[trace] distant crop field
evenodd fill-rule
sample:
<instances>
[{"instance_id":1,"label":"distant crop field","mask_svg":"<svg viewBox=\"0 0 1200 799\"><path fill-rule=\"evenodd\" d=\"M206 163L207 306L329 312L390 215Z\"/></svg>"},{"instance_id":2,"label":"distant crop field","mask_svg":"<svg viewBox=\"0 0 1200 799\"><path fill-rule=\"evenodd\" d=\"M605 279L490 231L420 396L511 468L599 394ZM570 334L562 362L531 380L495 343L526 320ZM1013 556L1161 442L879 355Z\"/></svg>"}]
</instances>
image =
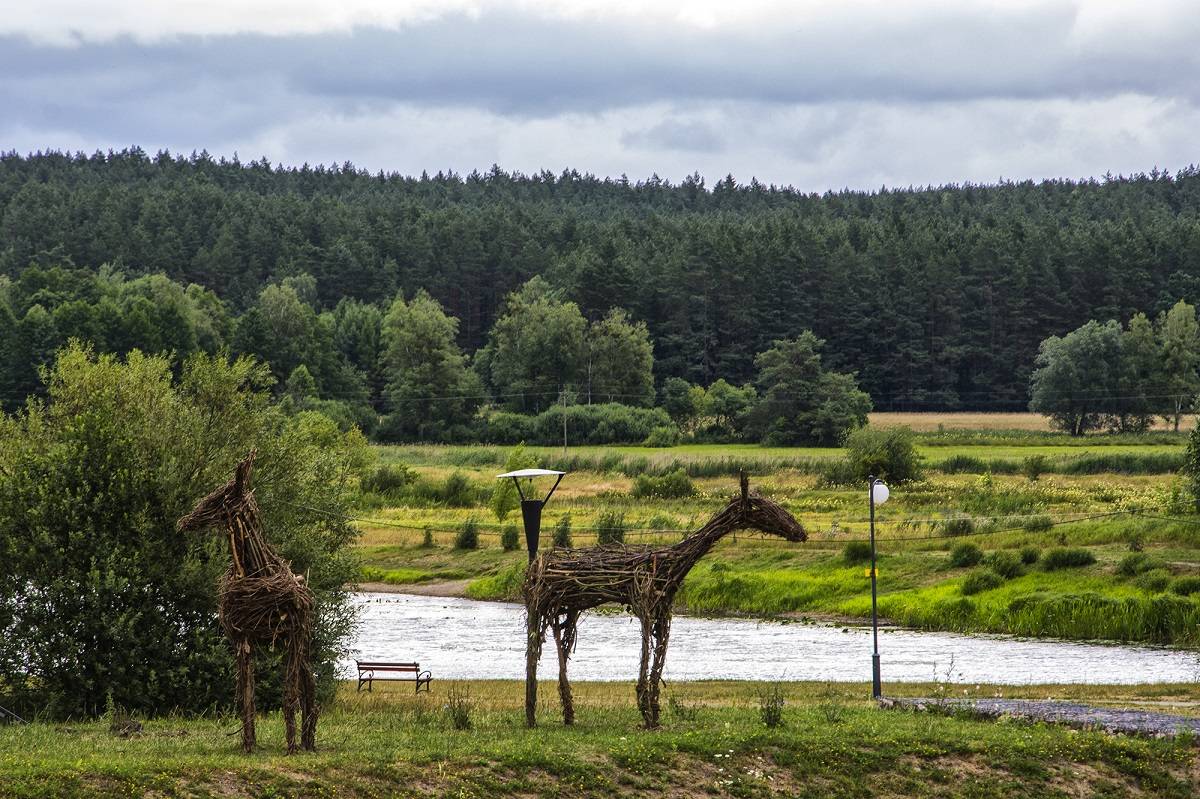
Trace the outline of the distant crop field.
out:
<instances>
[{"instance_id":1,"label":"distant crop field","mask_svg":"<svg viewBox=\"0 0 1200 799\"><path fill-rule=\"evenodd\" d=\"M920 432L943 430L1000 430L1047 431L1052 430L1047 417L1032 413L944 412L878 412L870 414L870 423L877 426L904 425ZM1190 430L1195 427L1195 415L1187 415L1182 420L1181 429ZM1154 424L1153 430L1168 430L1172 427L1159 419Z\"/></svg>"}]
</instances>

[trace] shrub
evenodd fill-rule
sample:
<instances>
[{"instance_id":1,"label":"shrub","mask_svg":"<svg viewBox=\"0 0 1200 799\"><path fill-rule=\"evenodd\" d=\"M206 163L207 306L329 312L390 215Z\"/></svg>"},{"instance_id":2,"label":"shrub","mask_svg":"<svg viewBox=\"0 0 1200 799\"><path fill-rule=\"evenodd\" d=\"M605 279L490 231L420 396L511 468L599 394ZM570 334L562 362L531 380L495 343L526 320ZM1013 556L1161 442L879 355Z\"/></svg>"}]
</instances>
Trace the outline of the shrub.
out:
<instances>
[{"instance_id":1,"label":"shrub","mask_svg":"<svg viewBox=\"0 0 1200 799\"><path fill-rule=\"evenodd\" d=\"M1066 568L1077 568L1091 565L1095 563L1096 559L1092 552L1085 548L1075 547L1077 548L1054 548L1047 551L1042 558L1042 567L1048 571Z\"/></svg>"},{"instance_id":2,"label":"shrub","mask_svg":"<svg viewBox=\"0 0 1200 799\"><path fill-rule=\"evenodd\" d=\"M1026 546L1021 548L1020 553L1020 560L1023 565L1030 566L1038 562L1041 555L1041 550L1033 546Z\"/></svg>"},{"instance_id":3,"label":"shrub","mask_svg":"<svg viewBox=\"0 0 1200 799\"><path fill-rule=\"evenodd\" d=\"M1175 594L1182 596L1189 596L1196 593L1200 593L1200 576L1185 576L1174 579L1170 584L1170 591Z\"/></svg>"},{"instance_id":4,"label":"shrub","mask_svg":"<svg viewBox=\"0 0 1200 799\"><path fill-rule=\"evenodd\" d=\"M987 559L987 565L997 574L1006 579L1010 579L1020 576L1024 573L1021 559L1017 553L1005 550L993 552Z\"/></svg>"},{"instance_id":5,"label":"shrub","mask_svg":"<svg viewBox=\"0 0 1200 799\"><path fill-rule=\"evenodd\" d=\"M643 446L658 448L672 447L678 445L681 439L681 436L678 428L672 425L654 427L646 437L643 442Z\"/></svg>"},{"instance_id":6,"label":"shrub","mask_svg":"<svg viewBox=\"0 0 1200 799\"><path fill-rule=\"evenodd\" d=\"M423 537L421 546L424 548L434 548L434 541L431 528L427 526L424 529Z\"/></svg>"},{"instance_id":7,"label":"shrub","mask_svg":"<svg viewBox=\"0 0 1200 799\"><path fill-rule=\"evenodd\" d=\"M943 535L955 537L960 536L969 535L975 531L975 524L972 517L965 514L955 512L946 515L946 517L938 524Z\"/></svg>"},{"instance_id":8,"label":"shrub","mask_svg":"<svg viewBox=\"0 0 1200 799\"><path fill-rule=\"evenodd\" d=\"M502 549L507 552L516 550L520 544L520 537L518 527L510 524L503 527L500 536L500 541Z\"/></svg>"},{"instance_id":9,"label":"shrub","mask_svg":"<svg viewBox=\"0 0 1200 799\"><path fill-rule=\"evenodd\" d=\"M553 546L560 548L572 548L571 527L571 519L570 514L564 514L556 523L553 529Z\"/></svg>"},{"instance_id":10,"label":"shrub","mask_svg":"<svg viewBox=\"0 0 1200 799\"><path fill-rule=\"evenodd\" d=\"M1135 553L1140 553L1144 550L1145 544L1145 535L1140 531L1130 531L1126 536L1126 544L1130 552Z\"/></svg>"},{"instance_id":11,"label":"shrub","mask_svg":"<svg viewBox=\"0 0 1200 799\"><path fill-rule=\"evenodd\" d=\"M454 548L461 550L473 550L478 548L479 544L479 526L477 521L472 517L463 522L457 531L454 543Z\"/></svg>"},{"instance_id":12,"label":"shrub","mask_svg":"<svg viewBox=\"0 0 1200 799\"><path fill-rule=\"evenodd\" d=\"M977 569L967 575L962 584L962 593L969 596L999 587L1005 581L1002 577L993 571L986 569Z\"/></svg>"},{"instance_id":13,"label":"shrub","mask_svg":"<svg viewBox=\"0 0 1200 799\"><path fill-rule=\"evenodd\" d=\"M783 726L783 712L785 701L781 685L777 683L772 683L759 692L759 707L760 717L765 727L773 729Z\"/></svg>"},{"instance_id":14,"label":"shrub","mask_svg":"<svg viewBox=\"0 0 1200 799\"><path fill-rule=\"evenodd\" d=\"M1116 567L1116 574L1126 577L1133 577L1163 566L1161 561L1143 552L1131 552L1123 557Z\"/></svg>"},{"instance_id":15,"label":"shrub","mask_svg":"<svg viewBox=\"0 0 1200 799\"><path fill-rule=\"evenodd\" d=\"M843 549L843 559L850 564L858 564L868 562L871 556L871 547L869 541L860 541L856 540L847 542Z\"/></svg>"},{"instance_id":16,"label":"shrub","mask_svg":"<svg viewBox=\"0 0 1200 799\"><path fill-rule=\"evenodd\" d=\"M360 486L363 491L384 495L394 495L407 486L413 481L414 475L411 469L403 464L385 464L379 466L360 479Z\"/></svg>"},{"instance_id":17,"label":"shrub","mask_svg":"<svg viewBox=\"0 0 1200 799\"><path fill-rule=\"evenodd\" d=\"M313 664L324 701L336 686L337 658L352 631L355 611L343 586L359 578L352 550L357 531L344 520L352 511L344 476L361 473L370 455L359 432L341 433L333 422L317 412L287 414L269 403L270 371L250 358L196 355L181 364L135 351L121 359L72 344L61 350L46 374L47 398L0 419L0 681L1 702L18 713L28 710L48 718L99 716L109 700L137 715L210 712L233 705L233 659L217 617L217 580L230 559L222 528L181 535L174 524L202 497L231 478L235 466L253 446L258 450L252 482L269 542L309 580L318 602L313 625ZM279 708L282 666L279 650L257 657L259 709ZM296 509L321 508L320 514Z\"/></svg>"},{"instance_id":18,"label":"shrub","mask_svg":"<svg viewBox=\"0 0 1200 799\"><path fill-rule=\"evenodd\" d=\"M648 498L671 499L689 497L695 494L695 487L686 472L681 468L661 476L640 475L635 480L632 496L639 499Z\"/></svg>"},{"instance_id":19,"label":"shrub","mask_svg":"<svg viewBox=\"0 0 1200 799\"><path fill-rule=\"evenodd\" d=\"M624 544L627 527L623 514L615 512L604 512L598 517L596 522L597 534L597 543L602 546Z\"/></svg>"},{"instance_id":20,"label":"shrub","mask_svg":"<svg viewBox=\"0 0 1200 799\"><path fill-rule=\"evenodd\" d=\"M476 502L477 496L476 491L469 478L463 472L455 471L448 476L438 492L439 499L449 507L472 507Z\"/></svg>"},{"instance_id":21,"label":"shrub","mask_svg":"<svg viewBox=\"0 0 1200 799\"><path fill-rule=\"evenodd\" d=\"M1029 532L1044 532L1053 528L1054 524L1053 518L1046 514L1036 514L1027 517L1024 521L1022 527Z\"/></svg>"},{"instance_id":22,"label":"shrub","mask_svg":"<svg viewBox=\"0 0 1200 799\"><path fill-rule=\"evenodd\" d=\"M1037 482L1042 474L1046 471L1047 463L1047 459L1045 455L1032 455L1024 458L1022 462L1022 472L1027 479L1031 482Z\"/></svg>"},{"instance_id":23,"label":"shrub","mask_svg":"<svg viewBox=\"0 0 1200 799\"><path fill-rule=\"evenodd\" d=\"M967 542L963 542L958 544L950 551L949 560L951 566L957 568L972 567L979 564L983 558L983 553L979 547L972 543Z\"/></svg>"},{"instance_id":24,"label":"shrub","mask_svg":"<svg viewBox=\"0 0 1200 799\"><path fill-rule=\"evenodd\" d=\"M852 432L845 438L846 458L856 477L864 481L871 475L890 483L902 483L917 479L920 475L920 456L915 449L913 432L910 428L901 426L878 428L867 425Z\"/></svg>"},{"instance_id":25,"label":"shrub","mask_svg":"<svg viewBox=\"0 0 1200 799\"><path fill-rule=\"evenodd\" d=\"M1171 581L1171 573L1164 568L1156 568L1147 571L1139 575L1133 582L1135 585L1143 590L1153 593L1159 593L1166 590Z\"/></svg>"}]
</instances>

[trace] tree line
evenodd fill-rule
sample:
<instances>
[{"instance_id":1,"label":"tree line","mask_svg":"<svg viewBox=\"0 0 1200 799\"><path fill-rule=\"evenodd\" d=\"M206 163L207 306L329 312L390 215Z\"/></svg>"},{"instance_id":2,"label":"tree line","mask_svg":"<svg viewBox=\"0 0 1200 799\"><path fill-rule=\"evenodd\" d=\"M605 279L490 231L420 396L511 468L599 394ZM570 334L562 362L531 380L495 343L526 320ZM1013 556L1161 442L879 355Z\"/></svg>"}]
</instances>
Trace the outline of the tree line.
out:
<instances>
[{"instance_id":1,"label":"tree line","mask_svg":"<svg viewBox=\"0 0 1200 799\"><path fill-rule=\"evenodd\" d=\"M755 357L756 379L738 387L720 379L705 387L672 377L656 390L656 360L647 325L616 306L591 322L564 292L537 275L507 297L482 347L470 355L458 344L460 322L423 288L407 298L401 293L378 304L344 297L331 310L318 310L316 279L304 274L268 284L240 315L208 288L181 285L160 274L132 278L109 266L95 272L62 264L28 266L13 280L0 275L0 403L10 411L22 406L29 395L45 394L43 368L61 347L78 340L104 353L166 353L182 364L195 354L248 356L265 365L277 401L287 412L319 411L347 430L354 426L382 441L422 440L503 443L557 443L565 427L577 442L671 445L685 435L711 440L751 439L767 442L836 444L846 430L864 424L872 403L850 374L833 372L821 363L823 342L807 330L795 339L779 340Z\"/></svg>"},{"instance_id":2,"label":"tree line","mask_svg":"<svg viewBox=\"0 0 1200 799\"><path fill-rule=\"evenodd\" d=\"M1103 322L1092 320L1065 335L1047 337L1040 345L1031 382L1031 409L1049 416L1055 426L1075 436L1104 428L1116 432L1145 432L1157 416L1179 429L1182 414L1194 411L1200 387L1200 327L1195 306L1181 300L1153 320L1139 311L1123 327L1116 319Z\"/></svg>"},{"instance_id":3,"label":"tree line","mask_svg":"<svg viewBox=\"0 0 1200 799\"><path fill-rule=\"evenodd\" d=\"M758 374L757 355L808 330L824 342L823 361L837 373L857 373L859 384L883 410L1024 410L1040 341L1095 319L1127 319L1141 309L1154 318L1181 298L1195 304L1200 294L1200 178L1195 168L1097 180L1006 183L814 194L727 177L710 186L697 174L683 181L603 179L573 171L525 175L494 169L482 173L409 176L366 172L352 166L295 167L131 150L116 153L0 155L0 272L15 279L32 263L66 263L98 274L106 264L134 278L155 275L214 294L238 318L260 304L264 289L309 276L305 297L318 321L345 300L380 308L398 294L411 299L422 289L458 322L454 342L472 360L485 352L508 297L537 276L579 309L588 325L600 324L615 307L645 327L654 353L656 389L673 377L699 386L751 384ZM306 361L319 387L337 377Z\"/></svg>"}]
</instances>

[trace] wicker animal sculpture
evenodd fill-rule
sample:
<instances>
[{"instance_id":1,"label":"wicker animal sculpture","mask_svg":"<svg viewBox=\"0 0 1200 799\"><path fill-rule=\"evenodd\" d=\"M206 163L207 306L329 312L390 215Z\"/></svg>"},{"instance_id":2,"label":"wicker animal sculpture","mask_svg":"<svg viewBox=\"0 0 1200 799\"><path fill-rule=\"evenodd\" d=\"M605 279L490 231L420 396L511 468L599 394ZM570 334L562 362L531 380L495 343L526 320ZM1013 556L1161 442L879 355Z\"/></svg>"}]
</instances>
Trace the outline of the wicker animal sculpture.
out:
<instances>
[{"instance_id":1,"label":"wicker animal sculpture","mask_svg":"<svg viewBox=\"0 0 1200 799\"><path fill-rule=\"evenodd\" d=\"M551 549L540 554L529 566L522 591L527 610L526 723L534 727L537 696L537 668L547 628L551 629L558 654L560 695L565 725L574 722L573 698L567 675L568 659L575 646L578 621L582 612L606 603L621 604L641 621L641 659L636 691L638 706L647 729L659 726L659 691L669 637L673 600L686 575L723 537L737 530L756 530L795 542L807 540L801 524L776 503L750 492L745 474L741 480L741 492L702 527L672 546L658 547L605 546L582 549Z\"/></svg>"},{"instance_id":2,"label":"wicker animal sculpture","mask_svg":"<svg viewBox=\"0 0 1200 799\"><path fill-rule=\"evenodd\" d=\"M282 640L287 648L283 705L288 753L296 752L295 715L298 706L302 713L301 746L306 750L314 750L318 710L311 660L311 628L315 599L303 576L297 575L264 539L258 507L250 487L250 477L256 453L252 450L240 464L231 480L199 501L194 510L177 522L180 532L214 528L226 531L232 563L218 584L218 610L220 624L233 645L237 664L236 696L242 723L242 747L247 754L256 747L253 654L255 646L271 646Z\"/></svg>"}]
</instances>

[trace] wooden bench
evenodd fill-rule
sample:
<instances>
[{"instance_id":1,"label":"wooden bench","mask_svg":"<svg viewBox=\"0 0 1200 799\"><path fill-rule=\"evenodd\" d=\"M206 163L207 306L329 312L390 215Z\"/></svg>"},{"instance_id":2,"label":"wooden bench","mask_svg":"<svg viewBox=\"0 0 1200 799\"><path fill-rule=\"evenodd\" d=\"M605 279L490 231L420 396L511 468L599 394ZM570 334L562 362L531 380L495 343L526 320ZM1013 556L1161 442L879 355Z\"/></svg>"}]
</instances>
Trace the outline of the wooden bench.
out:
<instances>
[{"instance_id":1,"label":"wooden bench","mask_svg":"<svg viewBox=\"0 0 1200 799\"><path fill-rule=\"evenodd\" d=\"M420 691L423 685L428 693L432 677L431 672L427 670L422 671L416 662L401 663L393 662L356 661L358 672L358 683L357 690L361 691L365 684L371 693L374 680L389 681L415 681L415 693ZM380 672L387 674L394 674L402 676L376 676Z\"/></svg>"}]
</instances>

